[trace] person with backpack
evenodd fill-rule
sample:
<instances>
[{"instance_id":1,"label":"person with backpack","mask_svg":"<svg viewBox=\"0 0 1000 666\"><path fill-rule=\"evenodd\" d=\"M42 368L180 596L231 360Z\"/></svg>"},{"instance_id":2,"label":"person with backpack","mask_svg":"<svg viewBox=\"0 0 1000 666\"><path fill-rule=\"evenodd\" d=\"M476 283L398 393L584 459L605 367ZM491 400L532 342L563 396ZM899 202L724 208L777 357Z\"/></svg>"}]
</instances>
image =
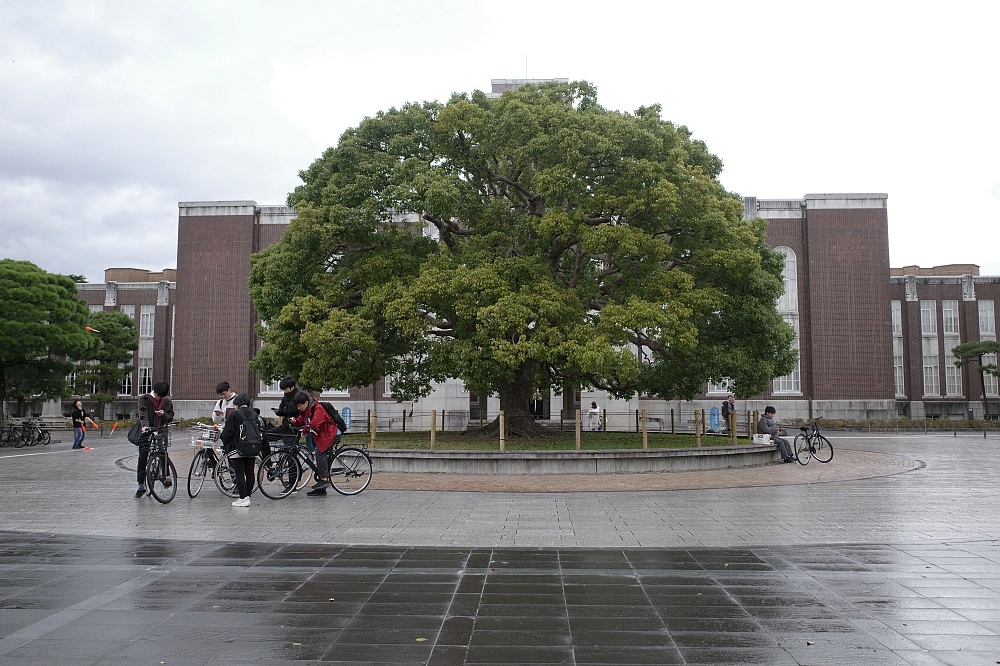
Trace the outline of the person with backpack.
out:
<instances>
[{"instance_id":1,"label":"person with backpack","mask_svg":"<svg viewBox=\"0 0 1000 666\"><path fill-rule=\"evenodd\" d=\"M334 420L321 403L311 398L306 393L299 391L294 399L299 415L291 422L297 427L303 428L307 444L315 447L317 468L317 482L306 495L310 497L322 497L327 495L326 488L331 486L329 475L329 461L328 454L334 450L333 445L338 434L338 428Z\"/></svg>"},{"instance_id":2,"label":"person with backpack","mask_svg":"<svg viewBox=\"0 0 1000 666\"><path fill-rule=\"evenodd\" d=\"M235 449L239 455L230 457L240 498L232 502L233 507L249 507L254 484L254 467L255 459L261 450L262 436L257 415L250 409L251 399L245 394L239 394L233 398L234 409L226 418L220 437L224 448L224 453L228 454Z\"/></svg>"},{"instance_id":3,"label":"person with backpack","mask_svg":"<svg viewBox=\"0 0 1000 666\"><path fill-rule=\"evenodd\" d=\"M133 499L139 499L146 494L146 470L150 448L150 440L147 434L150 429L165 425L173 421L174 413L172 403L168 396L169 392L169 383L161 381L153 384L151 393L141 395L138 400L138 420L142 436L132 442L138 446L137 479L138 487Z\"/></svg>"}]
</instances>

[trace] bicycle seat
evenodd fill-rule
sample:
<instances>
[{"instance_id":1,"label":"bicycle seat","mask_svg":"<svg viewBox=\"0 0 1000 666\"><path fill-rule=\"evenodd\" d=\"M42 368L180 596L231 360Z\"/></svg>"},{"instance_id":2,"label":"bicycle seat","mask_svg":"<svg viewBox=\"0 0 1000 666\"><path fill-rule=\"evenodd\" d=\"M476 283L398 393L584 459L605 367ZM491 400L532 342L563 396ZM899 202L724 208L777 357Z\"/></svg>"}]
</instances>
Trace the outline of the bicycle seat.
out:
<instances>
[{"instance_id":1,"label":"bicycle seat","mask_svg":"<svg viewBox=\"0 0 1000 666\"><path fill-rule=\"evenodd\" d=\"M800 428L799 429L804 432L808 432L809 431L809 427L807 426L800 426Z\"/></svg>"}]
</instances>

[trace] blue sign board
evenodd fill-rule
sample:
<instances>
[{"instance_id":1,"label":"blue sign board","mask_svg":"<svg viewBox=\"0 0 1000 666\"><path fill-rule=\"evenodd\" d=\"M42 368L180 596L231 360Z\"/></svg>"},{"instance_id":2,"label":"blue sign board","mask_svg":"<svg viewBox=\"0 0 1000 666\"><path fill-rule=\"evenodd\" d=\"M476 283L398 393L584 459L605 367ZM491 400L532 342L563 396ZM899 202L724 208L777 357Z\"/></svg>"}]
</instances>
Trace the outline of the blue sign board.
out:
<instances>
[{"instance_id":1,"label":"blue sign board","mask_svg":"<svg viewBox=\"0 0 1000 666\"><path fill-rule=\"evenodd\" d=\"M341 415L348 429L350 429L351 425L351 407L344 407L342 411L341 410Z\"/></svg>"},{"instance_id":2,"label":"blue sign board","mask_svg":"<svg viewBox=\"0 0 1000 666\"><path fill-rule=\"evenodd\" d=\"M720 426L720 410L716 407L712 407L710 411L710 416L709 418L710 422L709 426L711 430L719 430Z\"/></svg>"}]
</instances>

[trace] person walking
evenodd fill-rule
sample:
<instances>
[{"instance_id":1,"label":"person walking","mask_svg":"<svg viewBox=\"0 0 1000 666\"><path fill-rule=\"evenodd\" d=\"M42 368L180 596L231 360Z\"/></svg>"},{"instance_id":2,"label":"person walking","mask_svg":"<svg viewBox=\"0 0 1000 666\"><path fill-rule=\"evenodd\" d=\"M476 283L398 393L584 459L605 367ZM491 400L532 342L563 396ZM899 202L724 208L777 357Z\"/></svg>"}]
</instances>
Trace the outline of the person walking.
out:
<instances>
[{"instance_id":1,"label":"person walking","mask_svg":"<svg viewBox=\"0 0 1000 666\"><path fill-rule=\"evenodd\" d=\"M145 435L152 428L160 427L169 423L174 419L174 412L172 403L168 396L169 392L169 383L161 381L153 384L151 393L140 396L138 400L138 419ZM146 494L145 475L150 449L150 441L148 437L143 437L138 444L137 481L138 487L133 499L139 499Z\"/></svg>"},{"instance_id":2,"label":"person walking","mask_svg":"<svg viewBox=\"0 0 1000 666\"><path fill-rule=\"evenodd\" d=\"M96 423L84 413L82 401L77 400L73 403L74 407L71 417L75 434L72 449L83 449L83 443L86 431L86 423L89 422L94 428L98 427Z\"/></svg>"},{"instance_id":3,"label":"person walking","mask_svg":"<svg viewBox=\"0 0 1000 666\"><path fill-rule=\"evenodd\" d=\"M769 434L779 450L781 454L784 463L791 463L795 460L790 443L786 440L778 436L780 433L780 426L773 420L777 410L772 406L767 406L763 415L760 419L757 426L757 432L761 434Z\"/></svg>"},{"instance_id":4,"label":"person walking","mask_svg":"<svg viewBox=\"0 0 1000 666\"><path fill-rule=\"evenodd\" d=\"M591 431L602 430L601 417L601 412L596 401L592 401L591 406L587 413L588 415L588 424Z\"/></svg>"},{"instance_id":5,"label":"person walking","mask_svg":"<svg viewBox=\"0 0 1000 666\"><path fill-rule=\"evenodd\" d=\"M250 410L251 399L245 394L240 394L233 397L232 401L234 408L225 419L225 424L220 435L225 456L238 447L243 426L257 428L258 450L262 436L259 426L258 415ZM245 454L230 456L229 459L233 467L239 498L231 503L233 507L250 507L250 499L254 486L254 470L256 454L250 455Z\"/></svg>"}]
</instances>

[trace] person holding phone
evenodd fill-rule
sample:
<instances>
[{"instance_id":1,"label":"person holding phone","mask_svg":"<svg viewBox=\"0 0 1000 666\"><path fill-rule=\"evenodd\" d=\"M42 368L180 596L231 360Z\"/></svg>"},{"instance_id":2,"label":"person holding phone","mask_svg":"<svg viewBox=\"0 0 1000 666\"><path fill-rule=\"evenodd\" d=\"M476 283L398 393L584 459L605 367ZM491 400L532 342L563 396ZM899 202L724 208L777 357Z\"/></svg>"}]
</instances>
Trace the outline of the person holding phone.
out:
<instances>
[{"instance_id":1,"label":"person holding phone","mask_svg":"<svg viewBox=\"0 0 1000 666\"><path fill-rule=\"evenodd\" d=\"M138 397L138 419L142 427L143 433L147 433L150 429L162 426L171 422L174 417L174 411L172 403L168 396L169 392L169 386L167 382L160 381L152 385L152 392ZM135 494L134 499L139 499L146 494L145 475L150 449L150 442L148 437L144 437L138 445L137 481L138 487Z\"/></svg>"},{"instance_id":2,"label":"person holding phone","mask_svg":"<svg viewBox=\"0 0 1000 666\"><path fill-rule=\"evenodd\" d=\"M222 381L216 385L216 393L220 397L214 408L212 415L212 419L215 424L223 424L227 416L236 409L234 402L236 395L227 381Z\"/></svg>"}]
</instances>

